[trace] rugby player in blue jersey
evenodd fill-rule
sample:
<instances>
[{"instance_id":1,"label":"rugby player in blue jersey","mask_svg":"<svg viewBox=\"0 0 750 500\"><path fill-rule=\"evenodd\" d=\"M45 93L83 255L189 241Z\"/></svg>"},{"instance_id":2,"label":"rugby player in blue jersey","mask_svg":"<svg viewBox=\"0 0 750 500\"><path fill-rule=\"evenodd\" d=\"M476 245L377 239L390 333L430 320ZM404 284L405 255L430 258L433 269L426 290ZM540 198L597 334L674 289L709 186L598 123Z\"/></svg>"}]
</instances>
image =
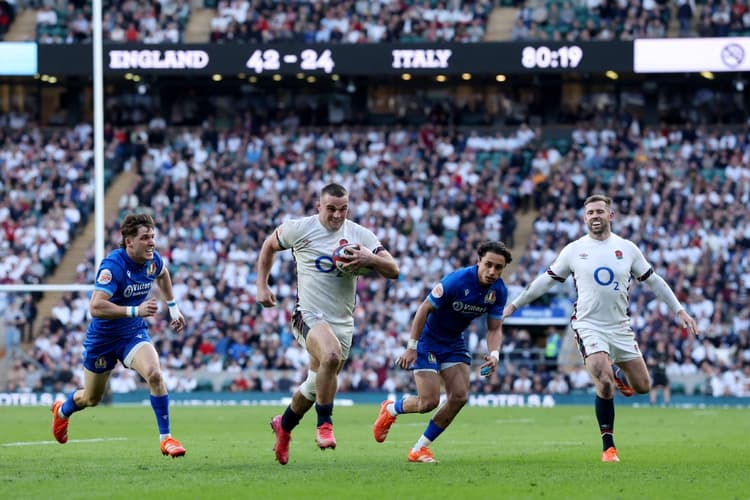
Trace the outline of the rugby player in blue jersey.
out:
<instances>
[{"instance_id":1,"label":"rugby player in blue jersey","mask_svg":"<svg viewBox=\"0 0 750 500\"><path fill-rule=\"evenodd\" d=\"M413 369L418 396L408 396L398 401L384 401L373 427L374 438L378 442L384 442L389 430L399 414L410 413L426 413L435 409L440 401L441 379L445 386L446 400L429 422L425 431L408 454L408 462L436 462L429 448L430 444L448 427L467 401L470 383L470 367L472 358L463 332L475 318L486 314L488 330L486 340L488 352L482 365L482 375L490 376L497 367L502 337L502 314L507 298L507 289L501 277L503 270L512 260L511 253L502 242L486 242L477 249L479 260L476 265L457 270L443 278L433 289L419 307L412 322L410 338L405 351L397 360L398 366L405 369Z\"/></svg>"},{"instance_id":2,"label":"rugby player in blue jersey","mask_svg":"<svg viewBox=\"0 0 750 500\"><path fill-rule=\"evenodd\" d=\"M161 453L173 457L184 456L186 451L182 444L170 435L169 398L161 372L158 355L150 340L147 322L142 318L155 316L158 311L157 299L149 296L155 281L167 303L172 328L179 332L184 330L186 323L174 299L171 277L164 261L155 248L155 226L152 217L146 214L127 215L121 226L122 238L119 249L113 251L104 259L99 267L89 308L92 319L87 330L83 354L84 376L84 388L71 393L65 401L56 401L52 407L53 419L52 430L56 441L67 443L69 418L73 413L98 404L105 392L110 375L118 360L126 367L133 369L149 384L151 405L155 414L159 431Z\"/></svg>"}]
</instances>

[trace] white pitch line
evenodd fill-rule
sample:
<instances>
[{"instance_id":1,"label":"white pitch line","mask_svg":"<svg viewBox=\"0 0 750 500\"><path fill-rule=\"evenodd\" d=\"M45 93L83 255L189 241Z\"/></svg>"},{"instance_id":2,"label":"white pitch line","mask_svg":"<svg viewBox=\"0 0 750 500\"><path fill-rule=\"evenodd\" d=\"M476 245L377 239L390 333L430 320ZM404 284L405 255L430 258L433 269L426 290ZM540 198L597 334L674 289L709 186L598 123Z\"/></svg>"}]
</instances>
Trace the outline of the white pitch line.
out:
<instances>
[{"instance_id":1,"label":"white pitch line","mask_svg":"<svg viewBox=\"0 0 750 500\"><path fill-rule=\"evenodd\" d=\"M60 444L56 441L29 441L27 442L18 442L4 443L0 444L0 446L6 447L25 446L45 445L49 445ZM120 441L124 441L129 438L123 437L115 437L113 438L101 438L81 439L77 439L69 440L68 443L92 443L97 442Z\"/></svg>"}]
</instances>

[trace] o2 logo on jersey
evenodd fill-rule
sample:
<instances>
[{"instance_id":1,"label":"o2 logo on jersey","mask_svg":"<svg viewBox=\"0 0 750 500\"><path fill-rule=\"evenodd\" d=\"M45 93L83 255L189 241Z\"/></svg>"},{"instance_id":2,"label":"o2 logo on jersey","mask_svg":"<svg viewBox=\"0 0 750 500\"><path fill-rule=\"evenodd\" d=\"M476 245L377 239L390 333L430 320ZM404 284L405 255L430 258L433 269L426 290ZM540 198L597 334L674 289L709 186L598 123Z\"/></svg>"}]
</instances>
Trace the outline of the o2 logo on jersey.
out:
<instances>
[{"instance_id":1,"label":"o2 logo on jersey","mask_svg":"<svg viewBox=\"0 0 750 500\"><path fill-rule=\"evenodd\" d=\"M595 282L601 286L606 287L614 283L614 290L619 291L619 282L615 280L615 273L611 268L604 266L594 269L593 275Z\"/></svg>"},{"instance_id":2,"label":"o2 logo on jersey","mask_svg":"<svg viewBox=\"0 0 750 500\"><path fill-rule=\"evenodd\" d=\"M315 261L315 266L318 271L324 273L338 272L338 276L343 274L338 270L334 264L332 257L328 255L323 255L318 257Z\"/></svg>"}]
</instances>

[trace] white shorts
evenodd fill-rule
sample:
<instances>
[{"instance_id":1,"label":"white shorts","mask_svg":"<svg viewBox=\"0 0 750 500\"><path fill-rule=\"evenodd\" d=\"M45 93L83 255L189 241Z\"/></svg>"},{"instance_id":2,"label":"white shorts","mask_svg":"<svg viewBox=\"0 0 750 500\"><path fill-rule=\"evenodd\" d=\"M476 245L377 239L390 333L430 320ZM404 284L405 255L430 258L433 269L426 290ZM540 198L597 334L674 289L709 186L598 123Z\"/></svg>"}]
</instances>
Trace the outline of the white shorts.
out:
<instances>
[{"instance_id":1,"label":"white shorts","mask_svg":"<svg viewBox=\"0 0 750 500\"><path fill-rule=\"evenodd\" d=\"M629 328L618 332L604 333L600 331L589 329L582 329L574 330L580 353L584 361L588 356L597 352L606 352L613 362L623 362L635 359L642 358L642 354L640 350L633 331Z\"/></svg>"},{"instance_id":2,"label":"white shorts","mask_svg":"<svg viewBox=\"0 0 750 500\"><path fill-rule=\"evenodd\" d=\"M306 338L311 328L315 325L322 322L326 322L333 331L341 346L342 356L342 361L348 360L351 348L353 335L353 323L347 325L327 323L322 314L308 311L295 310L292 320L292 331L295 338L302 347L306 350Z\"/></svg>"}]
</instances>

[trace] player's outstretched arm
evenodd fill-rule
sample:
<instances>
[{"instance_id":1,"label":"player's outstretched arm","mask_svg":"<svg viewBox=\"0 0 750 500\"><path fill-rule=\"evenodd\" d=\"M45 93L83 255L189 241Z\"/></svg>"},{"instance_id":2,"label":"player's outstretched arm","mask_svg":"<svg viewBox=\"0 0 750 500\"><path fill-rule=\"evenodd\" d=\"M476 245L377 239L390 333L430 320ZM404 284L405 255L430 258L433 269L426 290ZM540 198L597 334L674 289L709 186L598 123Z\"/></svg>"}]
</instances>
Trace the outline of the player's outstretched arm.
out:
<instances>
[{"instance_id":1,"label":"player's outstretched arm","mask_svg":"<svg viewBox=\"0 0 750 500\"><path fill-rule=\"evenodd\" d=\"M533 280L513 301L506 305L503 311L503 320L511 315L518 309L530 303L548 291L554 285L560 281L554 278L548 273L543 273Z\"/></svg>"},{"instance_id":2,"label":"player's outstretched arm","mask_svg":"<svg viewBox=\"0 0 750 500\"><path fill-rule=\"evenodd\" d=\"M681 326L687 330L692 335L697 335L697 323L686 311L682 306L672 290L663 278L654 272L651 272L644 282L652 289L659 299L666 303L674 313L678 316Z\"/></svg>"}]
</instances>

